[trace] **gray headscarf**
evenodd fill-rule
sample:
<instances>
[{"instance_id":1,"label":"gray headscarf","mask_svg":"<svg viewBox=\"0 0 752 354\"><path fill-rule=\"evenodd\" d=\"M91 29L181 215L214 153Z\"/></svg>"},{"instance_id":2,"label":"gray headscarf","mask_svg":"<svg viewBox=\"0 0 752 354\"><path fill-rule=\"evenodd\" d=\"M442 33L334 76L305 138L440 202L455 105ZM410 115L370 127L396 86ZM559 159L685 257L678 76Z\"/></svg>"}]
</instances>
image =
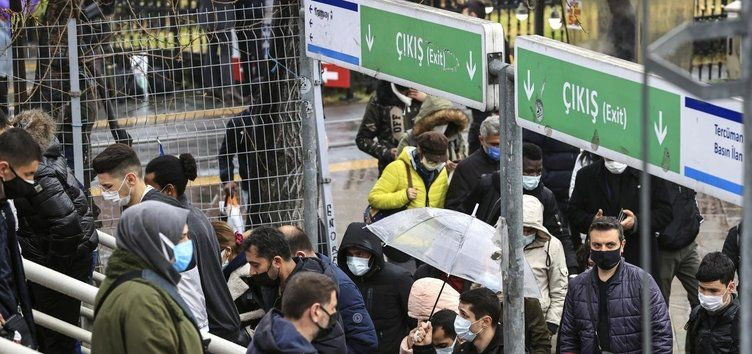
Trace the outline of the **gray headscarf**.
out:
<instances>
[{"instance_id":1,"label":"gray headscarf","mask_svg":"<svg viewBox=\"0 0 752 354\"><path fill-rule=\"evenodd\" d=\"M155 201L145 201L126 209L121 216L117 230L117 247L140 257L151 269L171 282L176 285L180 279L180 275L165 256L163 249L167 250L169 257L173 257L171 248L164 246L164 242L158 234L162 233L168 239L176 245L181 238L183 230L190 211L163 203Z\"/></svg>"}]
</instances>

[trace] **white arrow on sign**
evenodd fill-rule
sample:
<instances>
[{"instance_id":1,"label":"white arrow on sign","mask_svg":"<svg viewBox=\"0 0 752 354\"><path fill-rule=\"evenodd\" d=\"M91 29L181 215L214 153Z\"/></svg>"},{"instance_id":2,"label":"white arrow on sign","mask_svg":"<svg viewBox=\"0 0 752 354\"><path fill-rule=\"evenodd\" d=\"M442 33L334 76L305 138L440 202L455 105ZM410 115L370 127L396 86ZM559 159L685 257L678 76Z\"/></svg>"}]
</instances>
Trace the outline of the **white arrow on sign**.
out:
<instances>
[{"instance_id":1,"label":"white arrow on sign","mask_svg":"<svg viewBox=\"0 0 752 354\"><path fill-rule=\"evenodd\" d=\"M335 71L329 71L325 68L324 67L322 74L322 79L324 83L326 83L331 80L335 81L339 80L339 73Z\"/></svg>"},{"instance_id":2,"label":"white arrow on sign","mask_svg":"<svg viewBox=\"0 0 752 354\"><path fill-rule=\"evenodd\" d=\"M657 125L654 122L654 130L660 146L661 145L662 145L667 135L668 131L667 126L663 125L662 115L662 111L659 111L659 121Z\"/></svg>"},{"instance_id":3,"label":"white arrow on sign","mask_svg":"<svg viewBox=\"0 0 752 354\"><path fill-rule=\"evenodd\" d=\"M368 50L371 52L374 41L375 38L372 36L371 31L371 26L369 23L368 28L368 33L366 37L367 47L368 45Z\"/></svg>"},{"instance_id":4,"label":"white arrow on sign","mask_svg":"<svg viewBox=\"0 0 752 354\"><path fill-rule=\"evenodd\" d=\"M466 68L471 81L472 80L473 80L477 67L473 61L473 54L471 50L469 53L469 61L466 62Z\"/></svg>"},{"instance_id":5,"label":"white arrow on sign","mask_svg":"<svg viewBox=\"0 0 752 354\"><path fill-rule=\"evenodd\" d=\"M531 80L531 71L527 69L527 79L524 83L524 87L526 95L528 100L530 100L534 91L535 87Z\"/></svg>"}]
</instances>

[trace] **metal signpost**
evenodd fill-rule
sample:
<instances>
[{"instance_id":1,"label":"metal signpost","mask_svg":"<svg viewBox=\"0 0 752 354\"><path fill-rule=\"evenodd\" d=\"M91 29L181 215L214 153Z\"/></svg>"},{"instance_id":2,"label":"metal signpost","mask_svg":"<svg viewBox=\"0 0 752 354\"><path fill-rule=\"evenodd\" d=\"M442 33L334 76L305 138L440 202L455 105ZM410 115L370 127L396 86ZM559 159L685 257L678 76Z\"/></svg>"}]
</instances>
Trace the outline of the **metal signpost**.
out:
<instances>
[{"instance_id":1,"label":"metal signpost","mask_svg":"<svg viewBox=\"0 0 752 354\"><path fill-rule=\"evenodd\" d=\"M642 126L641 109L642 66L538 36L518 37L516 44L517 72L516 93L517 123L523 127L606 157L620 161L638 169L643 169L641 160L642 146L640 136ZM648 172L653 175L736 204L741 205L745 138L742 121L742 101L738 99L703 101L659 77L651 75L649 82L649 129L651 134Z\"/></svg>"},{"instance_id":2,"label":"metal signpost","mask_svg":"<svg viewBox=\"0 0 752 354\"><path fill-rule=\"evenodd\" d=\"M503 57L504 42L503 29L500 24L459 15L421 5L401 1L387 0L304 0L306 53L309 57L328 62L381 79L411 87L471 107L483 110L498 108L499 87L491 83L487 74L488 55Z\"/></svg>"}]
</instances>

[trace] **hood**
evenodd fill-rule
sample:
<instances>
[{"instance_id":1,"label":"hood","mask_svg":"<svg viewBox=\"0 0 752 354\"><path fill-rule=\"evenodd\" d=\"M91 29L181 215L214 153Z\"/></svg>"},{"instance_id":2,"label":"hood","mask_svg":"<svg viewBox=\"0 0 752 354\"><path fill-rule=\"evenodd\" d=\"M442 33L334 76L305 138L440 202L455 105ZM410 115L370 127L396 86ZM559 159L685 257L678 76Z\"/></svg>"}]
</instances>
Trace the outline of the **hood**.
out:
<instances>
[{"instance_id":1,"label":"hood","mask_svg":"<svg viewBox=\"0 0 752 354\"><path fill-rule=\"evenodd\" d=\"M11 118L8 123L12 126L18 127L23 129L29 133L37 144L41 147L43 151L52 143L57 131L55 123L52 117L45 112L39 109L33 109L31 110L26 110Z\"/></svg>"},{"instance_id":2,"label":"hood","mask_svg":"<svg viewBox=\"0 0 752 354\"><path fill-rule=\"evenodd\" d=\"M377 236L367 229L365 223L351 223L348 227L345 233L339 249L337 262L339 267L350 277L354 277L347 266L347 249L352 247L361 249L369 252L373 254L371 265L371 269L362 277L367 277L383 268L384 262L382 242Z\"/></svg>"},{"instance_id":3,"label":"hood","mask_svg":"<svg viewBox=\"0 0 752 354\"><path fill-rule=\"evenodd\" d=\"M406 146L402 151L399 156L398 159L408 163L415 168L415 163L419 161L413 161L413 151L417 150L417 148L412 146Z\"/></svg>"},{"instance_id":4,"label":"hood","mask_svg":"<svg viewBox=\"0 0 752 354\"><path fill-rule=\"evenodd\" d=\"M421 278L414 282L410 291L407 307L409 317L423 321L429 320L434 304L436 303L436 308L434 312L446 309L456 312L458 311L459 299L460 294L450 285L444 286L443 290L441 290L444 281L434 278ZM436 300L440 290L441 293L437 304Z\"/></svg>"},{"instance_id":5,"label":"hood","mask_svg":"<svg viewBox=\"0 0 752 354\"><path fill-rule=\"evenodd\" d=\"M317 353L316 349L297 330L292 323L284 319L281 313L278 310L274 309L261 319L256 328L251 346L258 348L257 352L270 353L288 353L292 354L307 353Z\"/></svg>"},{"instance_id":6,"label":"hood","mask_svg":"<svg viewBox=\"0 0 752 354\"><path fill-rule=\"evenodd\" d=\"M462 110L454 108L453 104L448 100L432 96L428 96L421 106L420 110L414 119L414 125L411 133L416 137L439 126L447 125L447 129L444 133L448 138L459 134L467 128L469 120L467 116Z\"/></svg>"},{"instance_id":7,"label":"hood","mask_svg":"<svg viewBox=\"0 0 752 354\"><path fill-rule=\"evenodd\" d=\"M544 208L541 202L534 196L525 194L523 197L523 226L533 228L539 231L538 234L538 238L544 238L546 241L551 239L551 233L543 226L543 210Z\"/></svg>"}]
</instances>

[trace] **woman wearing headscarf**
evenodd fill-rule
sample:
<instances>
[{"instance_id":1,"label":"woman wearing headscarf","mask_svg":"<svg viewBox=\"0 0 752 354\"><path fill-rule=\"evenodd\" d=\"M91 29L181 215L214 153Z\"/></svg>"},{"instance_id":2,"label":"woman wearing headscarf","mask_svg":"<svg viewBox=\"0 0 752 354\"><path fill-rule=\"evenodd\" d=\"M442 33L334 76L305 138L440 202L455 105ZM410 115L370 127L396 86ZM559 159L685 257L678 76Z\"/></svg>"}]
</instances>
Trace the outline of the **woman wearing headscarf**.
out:
<instances>
[{"instance_id":1,"label":"woman wearing headscarf","mask_svg":"<svg viewBox=\"0 0 752 354\"><path fill-rule=\"evenodd\" d=\"M176 285L180 279L180 272L187 268L194 256L193 243L188 237L187 219L189 211L154 201L146 201L126 209L121 216L117 231L117 249L111 254L106 272L106 277L97 293L94 326L92 333L92 352L112 354L127 353L152 354L157 353L183 354L204 353L201 337L190 310L178 293Z\"/></svg>"}]
</instances>

